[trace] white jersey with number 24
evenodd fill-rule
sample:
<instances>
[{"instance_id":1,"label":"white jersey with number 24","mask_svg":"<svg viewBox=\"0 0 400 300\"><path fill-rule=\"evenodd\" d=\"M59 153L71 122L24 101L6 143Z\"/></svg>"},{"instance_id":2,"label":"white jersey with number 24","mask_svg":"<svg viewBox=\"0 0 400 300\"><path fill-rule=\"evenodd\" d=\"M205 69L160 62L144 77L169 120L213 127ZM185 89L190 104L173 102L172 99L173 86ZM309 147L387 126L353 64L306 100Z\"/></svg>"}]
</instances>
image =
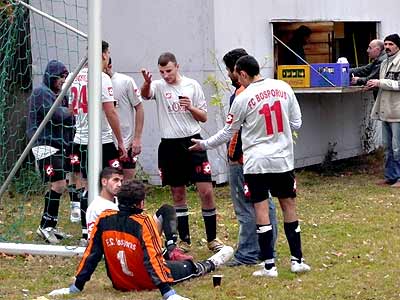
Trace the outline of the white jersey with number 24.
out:
<instances>
[{"instance_id":1,"label":"white jersey with number 24","mask_svg":"<svg viewBox=\"0 0 400 300\"><path fill-rule=\"evenodd\" d=\"M70 89L70 104L72 105L73 113L75 117L76 125L76 130L74 139L74 143L78 144L87 145L89 133L88 124L88 96L87 92L88 78L88 68L83 68L76 77L73 82ZM110 77L102 71L102 82L101 103L108 102L114 102L115 100L113 96L113 89ZM101 133L102 144L111 143L113 140L112 130L106 118L104 111L102 109L101 114L101 124L102 128Z\"/></svg>"}]
</instances>

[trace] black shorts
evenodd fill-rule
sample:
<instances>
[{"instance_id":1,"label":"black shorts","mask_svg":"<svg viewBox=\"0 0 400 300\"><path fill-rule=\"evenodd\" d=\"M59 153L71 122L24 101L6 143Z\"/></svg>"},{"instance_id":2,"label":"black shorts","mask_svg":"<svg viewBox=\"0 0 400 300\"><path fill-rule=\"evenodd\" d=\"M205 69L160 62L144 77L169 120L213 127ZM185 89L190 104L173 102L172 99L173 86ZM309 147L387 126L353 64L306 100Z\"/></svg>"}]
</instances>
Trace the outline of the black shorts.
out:
<instances>
[{"instance_id":1,"label":"black shorts","mask_svg":"<svg viewBox=\"0 0 400 300\"><path fill-rule=\"evenodd\" d=\"M102 158L102 166L103 168L107 167L111 167L119 169L123 169L120 162L119 157L120 156L117 148L114 143L108 143L102 145L102 151L103 149Z\"/></svg>"},{"instance_id":2,"label":"black shorts","mask_svg":"<svg viewBox=\"0 0 400 300\"><path fill-rule=\"evenodd\" d=\"M123 169L134 169L136 168L137 156L138 155L133 156L132 153L132 148L129 148L127 152L128 152L128 158L124 160L121 160L121 164Z\"/></svg>"},{"instance_id":3,"label":"black shorts","mask_svg":"<svg viewBox=\"0 0 400 300\"><path fill-rule=\"evenodd\" d=\"M188 148L194 144L191 141L192 138L201 139L201 136L198 134L190 137L171 139L162 139L158 149L158 166L163 186L168 185L175 187L182 186L192 183L201 182L212 182L211 173L211 167L208 161L207 152L205 151L189 151Z\"/></svg>"},{"instance_id":4,"label":"black shorts","mask_svg":"<svg viewBox=\"0 0 400 300\"><path fill-rule=\"evenodd\" d=\"M46 182L54 182L66 179L66 175L69 171L69 161L62 152L58 151L58 152L54 154L43 159L37 161L40 173L43 181Z\"/></svg>"},{"instance_id":5,"label":"black shorts","mask_svg":"<svg viewBox=\"0 0 400 300\"><path fill-rule=\"evenodd\" d=\"M70 156L70 160L71 168L73 172L80 172L82 177L83 178L87 178L88 162L88 154L87 145L75 144L74 143L72 153ZM102 145L102 168L107 167L121 168L121 165L119 161L119 154L117 149L114 143L108 143Z\"/></svg>"},{"instance_id":6,"label":"black shorts","mask_svg":"<svg viewBox=\"0 0 400 300\"><path fill-rule=\"evenodd\" d=\"M254 203L260 202L269 198L269 191L273 197L282 198L296 198L296 182L294 170L283 173L275 173L253 174L244 174L245 182L245 191L246 201Z\"/></svg>"},{"instance_id":7,"label":"black shorts","mask_svg":"<svg viewBox=\"0 0 400 300\"><path fill-rule=\"evenodd\" d=\"M72 166L70 162L70 158L72 153L73 153L73 145L75 145L71 142L68 146L65 147L64 152L64 170L68 172L72 172Z\"/></svg>"}]
</instances>

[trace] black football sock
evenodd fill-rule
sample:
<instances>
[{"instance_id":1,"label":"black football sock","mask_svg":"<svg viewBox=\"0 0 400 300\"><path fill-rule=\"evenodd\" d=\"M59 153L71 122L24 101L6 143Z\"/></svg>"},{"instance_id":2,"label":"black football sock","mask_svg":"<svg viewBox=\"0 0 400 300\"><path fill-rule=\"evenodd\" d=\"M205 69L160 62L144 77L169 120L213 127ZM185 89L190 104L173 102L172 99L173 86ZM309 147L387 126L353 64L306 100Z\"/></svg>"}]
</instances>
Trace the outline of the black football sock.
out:
<instances>
[{"instance_id":1,"label":"black football sock","mask_svg":"<svg viewBox=\"0 0 400 300\"><path fill-rule=\"evenodd\" d=\"M300 263L302 258L301 239L301 232L300 228L299 223L298 221L288 223L284 223L284 228L285 234L287 238L290 249L291 256L295 258Z\"/></svg>"},{"instance_id":2,"label":"black football sock","mask_svg":"<svg viewBox=\"0 0 400 300\"><path fill-rule=\"evenodd\" d=\"M260 250L260 257L265 263L265 267L266 269L270 269L275 266L275 262L274 260L272 243L271 242L273 238L272 225L270 224L263 225L257 224L257 229L258 239Z\"/></svg>"},{"instance_id":3,"label":"black football sock","mask_svg":"<svg viewBox=\"0 0 400 300\"><path fill-rule=\"evenodd\" d=\"M68 192L68 193L70 197L70 201L73 202L77 202L81 201L79 199L79 195L77 189L76 191L76 186L75 184L71 184L70 186L69 184L67 188Z\"/></svg>"},{"instance_id":4,"label":"black football sock","mask_svg":"<svg viewBox=\"0 0 400 300\"><path fill-rule=\"evenodd\" d=\"M202 214L204 221L207 239L207 242L210 242L216 239L216 223L217 217L216 212L216 208L211 208L213 209L202 209Z\"/></svg>"},{"instance_id":5,"label":"black football sock","mask_svg":"<svg viewBox=\"0 0 400 300\"><path fill-rule=\"evenodd\" d=\"M43 213L41 220L40 227L43 228L51 227L55 228L57 224L58 220L58 215L60 199L62 194L57 192L53 190L49 190L45 195L45 203Z\"/></svg>"},{"instance_id":6,"label":"black football sock","mask_svg":"<svg viewBox=\"0 0 400 300\"><path fill-rule=\"evenodd\" d=\"M165 204L164 203L156 212L156 216L161 223L162 225L162 229L164 233L165 237L165 246L169 252L170 251L176 247L177 237L178 237L177 232L177 220L175 210L171 205Z\"/></svg>"},{"instance_id":7,"label":"black football sock","mask_svg":"<svg viewBox=\"0 0 400 300\"><path fill-rule=\"evenodd\" d=\"M189 244L191 244L191 242L189 230L189 220L188 209L187 205L183 206L176 206L175 208L177 219L177 227L179 235L179 238L183 241Z\"/></svg>"},{"instance_id":8,"label":"black football sock","mask_svg":"<svg viewBox=\"0 0 400 300\"><path fill-rule=\"evenodd\" d=\"M196 273L195 271L196 276L202 276L215 270L215 266L213 262L210 260L206 260L202 261L196 262L194 264L196 267Z\"/></svg>"}]
</instances>

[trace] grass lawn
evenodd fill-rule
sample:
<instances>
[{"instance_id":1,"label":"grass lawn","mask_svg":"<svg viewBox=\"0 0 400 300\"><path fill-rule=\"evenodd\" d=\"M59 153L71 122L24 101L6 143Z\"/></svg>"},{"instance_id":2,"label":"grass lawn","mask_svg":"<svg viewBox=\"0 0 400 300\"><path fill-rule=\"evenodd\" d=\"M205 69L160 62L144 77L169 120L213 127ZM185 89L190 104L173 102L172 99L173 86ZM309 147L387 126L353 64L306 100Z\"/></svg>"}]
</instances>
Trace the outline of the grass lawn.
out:
<instances>
[{"instance_id":1,"label":"grass lawn","mask_svg":"<svg viewBox=\"0 0 400 300\"><path fill-rule=\"evenodd\" d=\"M310 273L298 275L289 272L289 251L281 223L277 248L279 258L277 262L279 277L275 279L263 278L255 278L250 275L257 267L222 268L216 272L224 275L221 288L213 289L211 275L189 281L175 286L178 293L192 299L324 299L358 299L367 300L400 299L400 235L398 230L400 223L400 189L376 186L375 182L381 178L381 159L375 155L332 165L330 177L311 170L297 170L298 188L298 211L301 222L303 250L306 261L313 267ZM0 255L0 298L9 299L36 299L46 294L53 289L67 286L72 282L79 258L16 256ZM35 234L41 210L42 198L36 196L25 202L23 210L19 207L16 194L13 199L2 199L0 213L0 234L4 234L6 224L17 215L24 215L24 221L18 225L19 239L25 241L39 241ZM114 290L105 273L104 263L101 263L82 294L64 298L67 299L161 299L159 291L122 293ZM218 229L220 238L230 245L236 244L238 227L230 199L228 186L215 188L218 211ZM210 255L204 239L204 232L199 203L195 192L190 190L191 224L192 237L194 247L192 253L196 259L203 259ZM152 187L147 197L147 207L149 212L154 212L159 205L165 202L171 202L169 191L165 189ZM65 230L79 236L79 226L68 222L68 201L63 201L62 214L60 224ZM67 241L71 244L76 243L76 239ZM277 216L282 220L280 211Z\"/></svg>"}]
</instances>

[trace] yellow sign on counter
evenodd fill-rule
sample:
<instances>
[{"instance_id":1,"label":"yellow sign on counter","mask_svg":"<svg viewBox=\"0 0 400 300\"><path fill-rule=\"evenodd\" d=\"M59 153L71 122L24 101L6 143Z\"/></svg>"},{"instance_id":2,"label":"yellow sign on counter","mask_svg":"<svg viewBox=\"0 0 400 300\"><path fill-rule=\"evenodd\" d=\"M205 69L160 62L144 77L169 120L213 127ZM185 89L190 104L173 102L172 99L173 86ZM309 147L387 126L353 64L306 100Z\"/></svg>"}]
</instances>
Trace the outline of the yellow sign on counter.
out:
<instances>
[{"instance_id":1,"label":"yellow sign on counter","mask_svg":"<svg viewBox=\"0 0 400 300\"><path fill-rule=\"evenodd\" d=\"M279 65L278 68L277 72L278 72L277 76L279 80L282 80L286 82L292 87L310 87L310 67L307 65Z\"/></svg>"}]
</instances>

